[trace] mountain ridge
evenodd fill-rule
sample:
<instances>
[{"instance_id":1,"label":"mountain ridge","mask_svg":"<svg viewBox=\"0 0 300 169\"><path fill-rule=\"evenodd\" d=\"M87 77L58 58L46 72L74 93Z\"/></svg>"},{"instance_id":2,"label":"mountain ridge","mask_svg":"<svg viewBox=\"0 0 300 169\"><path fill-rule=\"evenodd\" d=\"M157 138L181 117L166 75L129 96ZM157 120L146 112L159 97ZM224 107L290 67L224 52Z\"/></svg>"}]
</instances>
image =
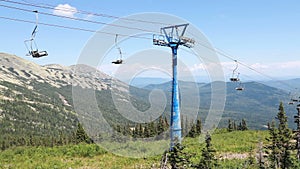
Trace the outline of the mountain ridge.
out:
<instances>
[{"instance_id":1,"label":"mountain ridge","mask_svg":"<svg viewBox=\"0 0 300 169\"><path fill-rule=\"evenodd\" d=\"M227 120L231 119L236 121L240 120L244 118L248 121L250 128L255 129L266 129L265 126L274 119L277 113L279 104L281 102L283 102L288 116L289 124L292 128L296 126L293 122L293 117L296 113L296 108L288 104L289 100L289 94L287 91L273 87L257 82L252 82L248 82L242 83L246 90L240 91L236 91L235 88L237 85L237 83L230 82L226 82L226 98L225 107L222 119L219 125L221 127L226 127ZM211 103L211 83L207 84L201 84L194 83L198 85L198 89L200 97L200 111L199 115L201 119L205 119L206 115L205 110L207 111L210 107ZM170 95L171 89L171 81L162 84L150 85L144 87L148 90L158 89L163 90ZM179 88L182 92L186 93L195 94L189 90L187 86L191 86L191 82L179 81ZM182 91L186 89L187 91Z\"/></svg>"},{"instance_id":2,"label":"mountain ridge","mask_svg":"<svg viewBox=\"0 0 300 169\"><path fill-rule=\"evenodd\" d=\"M53 138L57 139L63 137L72 137L76 129L80 115L75 110L72 95L73 88L85 91L94 91L97 99L97 103L99 108L108 121L112 124L126 122L117 112L115 107L111 103L112 99L110 93L111 90L115 90L122 94L123 90L126 86L123 82L113 79L107 75L92 67L84 65L80 65L64 66L56 64L41 66L14 55L0 53L0 136L0 141L4 142L8 145L16 143L9 143L21 139L31 139L31 137L38 137L35 139L49 139ZM137 107L146 104L130 95ZM122 101L128 102L125 97ZM82 97L83 100L90 101L83 97Z\"/></svg>"},{"instance_id":3,"label":"mountain ridge","mask_svg":"<svg viewBox=\"0 0 300 169\"><path fill-rule=\"evenodd\" d=\"M42 83L46 82L53 86L58 87L69 85L79 85L85 88L93 88L97 90L107 89L109 87L105 81L111 80L111 77L96 69L86 65L77 65L65 66L57 64L52 64L41 66L32 62L26 60L17 56L3 53L0 53L0 60L1 64L0 71L1 72L0 77L1 80L26 86L30 81L35 80ZM26 82L24 85L24 80ZM93 77L93 79L90 78Z\"/></svg>"},{"instance_id":4,"label":"mountain ridge","mask_svg":"<svg viewBox=\"0 0 300 169\"><path fill-rule=\"evenodd\" d=\"M121 115L117 110L114 104L111 92L115 92L120 96L119 100L130 106L129 102L136 108L144 111L149 109L149 97L152 90L156 88L160 89L165 92L167 103L164 113L170 113L170 108L171 84L168 82L160 84L149 85L141 89L126 84L105 74L94 68L84 65L61 66L63 65L53 64L41 66L13 55L0 53L0 125L2 125L2 130L0 133L7 132L6 129L18 130L16 128L24 128L24 133L52 133L57 134L65 129L69 133L75 129L78 115L73 107L72 89L77 87L88 90L94 90L99 108L110 125L119 124L127 124L131 122ZM232 119L237 121L244 118L248 121L250 128L257 129L265 129L264 126L276 116L278 105L280 101L287 102L289 96L287 92L255 82L244 83L245 91L235 91L236 83L226 83L227 91L225 110L221 121L218 127L226 127L228 119ZM180 89L185 95L194 97L197 93L190 89L197 86L200 92L199 116L204 120L210 108L211 102L211 84L186 82L179 81L179 85ZM287 114L289 119L289 123L293 128L293 116L295 113L294 107L286 107ZM181 107L182 114L188 114L193 111L188 107ZM25 125L25 121L33 122L34 129ZM10 134L22 134L16 131Z\"/></svg>"}]
</instances>

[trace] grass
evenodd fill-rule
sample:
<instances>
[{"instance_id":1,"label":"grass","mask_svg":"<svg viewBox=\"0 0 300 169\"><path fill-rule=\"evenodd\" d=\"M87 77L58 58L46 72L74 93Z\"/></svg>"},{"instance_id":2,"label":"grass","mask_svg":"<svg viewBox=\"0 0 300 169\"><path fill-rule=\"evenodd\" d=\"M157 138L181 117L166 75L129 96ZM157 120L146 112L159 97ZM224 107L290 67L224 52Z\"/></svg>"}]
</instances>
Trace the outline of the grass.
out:
<instances>
[{"instance_id":1,"label":"grass","mask_svg":"<svg viewBox=\"0 0 300 169\"><path fill-rule=\"evenodd\" d=\"M169 140L151 141L144 141L138 140L140 141L129 142L123 143L101 142L101 146L104 147L108 151L121 156L125 156L129 157L138 158L143 157L141 158L155 156L163 154L166 149L168 149L169 145Z\"/></svg>"},{"instance_id":2,"label":"grass","mask_svg":"<svg viewBox=\"0 0 300 169\"><path fill-rule=\"evenodd\" d=\"M52 148L48 147L17 147L1 152L0 157L0 168L6 169L22 169L34 169L42 169L79 168L109 168L113 169L114 168L118 169L123 168L135 168L143 166L150 166L154 162L160 159L154 158L147 159L141 158L127 158L120 156L118 156L108 152L102 148L96 145L80 144L78 145L71 145L55 147Z\"/></svg>"},{"instance_id":3,"label":"grass","mask_svg":"<svg viewBox=\"0 0 300 169\"><path fill-rule=\"evenodd\" d=\"M74 168L83 169L87 168L96 169L103 168L116 169L147 168L151 168L151 165L159 166L161 155L157 155L145 158L130 158L113 154L96 145L78 144L80 145L71 145L55 147L16 147L0 152L0 169L53 169L59 169L63 168L65 169ZM268 133L267 131L235 131L231 132L217 131L212 136L212 144L216 151L216 156L218 157L225 153L248 153L257 149L257 145L260 140L264 141ZM194 155L193 156L192 161L197 164L201 155L201 151L204 144L202 140L198 138L185 138L182 144L186 146L185 151ZM247 162L247 159L225 159L220 161L221 168L246 168L244 164ZM144 144L147 148L150 145ZM137 145L141 146L142 142Z\"/></svg>"},{"instance_id":4,"label":"grass","mask_svg":"<svg viewBox=\"0 0 300 169\"><path fill-rule=\"evenodd\" d=\"M268 131L253 130L241 131L236 131L228 132L225 130L216 130L212 136L212 145L216 152L215 157L220 158L225 156L225 154L229 154L235 157L239 157L239 155L244 155L248 156L252 153L253 154L257 152L258 148L258 144L261 140L265 145L266 141L265 137L268 137ZM201 151L204 146L204 137L197 138L185 138L182 144L186 146L185 151L190 154L194 154L193 158L191 159L193 163L197 163L201 156ZM238 158L233 158L231 159L227 159L219 160L221 168L248 168L244 166L246 165L248 158L236 159Z\"/></svg>"},{"instance_id":5,"label":"grass","mask_svg":"<svg viewBox=\"0 0 300 169\"><path fill-rule=\"evenodd\" d=\"M266 142L265 138L268 137L268 131L250 130L248 131L237 131L222 133L217 133L213 135L212 136L212 141L215 148L219 153L222 152L245 153L257 148L259 142L262 141L266 144Z\"/></svg>"}]
</instances>

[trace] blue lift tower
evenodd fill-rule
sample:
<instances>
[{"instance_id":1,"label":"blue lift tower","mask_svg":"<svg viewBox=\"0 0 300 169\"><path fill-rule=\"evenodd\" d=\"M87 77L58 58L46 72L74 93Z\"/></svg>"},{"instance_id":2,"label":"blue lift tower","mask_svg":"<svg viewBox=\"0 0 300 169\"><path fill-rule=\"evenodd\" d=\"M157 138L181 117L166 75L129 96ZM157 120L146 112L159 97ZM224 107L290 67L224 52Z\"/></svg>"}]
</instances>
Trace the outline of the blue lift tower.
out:
<instances>
[{"instance_id":1,"label":"blue lift tower","mask_svg":"<svg viewBox=\"0 0 300 169\"><path fill-rule=\"evenodd\" d=\"M193 39L189 38L183 36L185 32L188 25L189 24L183 24L179 25L169 26L161 28L161 32L164 34L157 35L153 35L153 43L154 45L170 47L172 51L172 100L171 115L170 136L170 147L171 151L172 149L176 143L181 143L181 128L180 109L179 92L178 88L177 71L177 51L179 46L182 45L189 48L193 47L193 46L195 42Z\"/></svg>"}]
</instances>

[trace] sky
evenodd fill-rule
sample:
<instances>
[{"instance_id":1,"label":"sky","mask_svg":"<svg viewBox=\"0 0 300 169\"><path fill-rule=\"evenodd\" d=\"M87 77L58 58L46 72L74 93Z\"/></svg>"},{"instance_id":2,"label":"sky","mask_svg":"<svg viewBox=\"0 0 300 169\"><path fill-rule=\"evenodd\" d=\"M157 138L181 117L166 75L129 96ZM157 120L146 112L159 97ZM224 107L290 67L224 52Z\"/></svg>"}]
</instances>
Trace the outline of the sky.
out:
<instances>
[{"instance_id":1,"label":"sky","mask_svg":"<svg viewBox=\"0 0 300 169\"><path fill-rule=\"evenodd\" d=\"M61 7L75 10L73 12L63 12L58 10L33 7L27 6L1 1L0 2L0 17L6 17L26 20L35 22L35 13L6 8L1 5L10 6L52 14L106 23L111 23L116 21L116 19L107 17L100 17L95 15L78 13L77 11L88 11L93 13L102 14L120 17L125 17L140 13L166 13L183 19L194 26L202 32L213 47L222 50L228 54L233 58L262 73L277 79L285 79L299 77L300 67L300 9L300 2L296 0L279 1L269 0L224 0L220 1L214 0L207 1L201 0L171 1L149 0L130 0L126 1L116 0L87 1L75 0L53 0L49 1L39 0L10 0L14 2L27 3L45 6L46 4L57 8ZM94 35L96 33L39 25L36 37L36 41L40 50L47 50L49 56L38 59L34 59L26 55L27 51L23 41L30 38L31 32L35 25L31 23L26 23L0 19L1 26L0 31L0 52L11 53L41 65L52 64L60 64L68 66L76 64L85 46ZM51 16L39 14L39 22L74 27L91 30L102 30L105 25L78 21ZM207 72L202 63L187 59L181 59L186 63L195 76L207 76ZM245 80L259 79L272 80L245 67L239 64L239 71ZM234 61L219 54L219 59L223 68L225 78L231 75L235 65ZM137 42L129 44L124 43L122 47L125 59L130 56L135 47L141 47L145 42ZM109 66L108 61L99 67L110 73L118 68ZM118 55L118 51L114 49L111 51L113 55ZM107 60L116 58L113 56ZM111 39L116 38L112 35Z\"/></svg>"}]
</instances>

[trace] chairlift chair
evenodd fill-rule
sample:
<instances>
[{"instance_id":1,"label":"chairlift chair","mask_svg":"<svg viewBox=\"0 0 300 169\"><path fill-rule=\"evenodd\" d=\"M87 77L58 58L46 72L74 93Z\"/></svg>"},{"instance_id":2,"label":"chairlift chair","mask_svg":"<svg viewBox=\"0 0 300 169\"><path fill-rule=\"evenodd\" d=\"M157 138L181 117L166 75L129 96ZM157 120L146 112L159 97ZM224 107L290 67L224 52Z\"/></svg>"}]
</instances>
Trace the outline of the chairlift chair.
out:
<instances>
[{"instance_id":1,"label":"chairlift chair","mask_svg":"<svg viewBox=\"0 0 300 169\"><path fill-rule=\"evenodd\" d=\"M119 58L114 61L113 61L110 63L117 64L123 64L122 53L120 46L119 48L118 45L117 41L118 35L117 33L115 39L115 44L117 47L119 54Z\"/></svg>"},{"instance_id":2,"label":"chairlift chair","mask_svg":"<svg viewBox=\"0 0 300 169\"><path fill-rule=\"evenodd\" d=\"M33 38L32 38L28 40L25 40L24 42L26 47L28 51L28 54L26 55L31 56L34 58L39 58L45 56L49 55L48 54L47 51L39 51L35 42Z\"/></svg>"},{"instance_id":3,"label":"chairlift chair","mask_svg":"<svg viewBox=\"0 0 300 169\"><path fill-rule=\"evenodd\" d=\"M123 62L123 60L122 59L118 59L114 61L111 62L114 64L122 64Z\"/></svg>"},{"instance_id":4,"label":"chairlift chair","mask_svg":"<svg viewBox=\"0 0 300 169\"><path fill-rule=\"evenodd\" d=\"M290 99L288 103L288 105L293 105L294 103L293 99L292 92L289 92L289 95Z\"/></svg>"},{"instance_id":5,"label":"chairlift chair","mask_svg":"<svg viewBox=\"0 0 300 169\"><path fill-rule=\"evenodd\" d=\"M39 51L37 45L35 41L35 37L37 32L38 24L38 11L32 11L36 13L36 24L31 35L31 38L29 40L25 40L24 43L28 51L28 54L26 55L32 56L34 58L39 58L45 56L49 55L48 54L47 51Z\"/></svg>"},{"instance_id":6,"label":"chairlift chair","mask_svg":"<svg viewBox=\"0 0 300 169\"><path fill-rule=\"evenodd\" d=\"M290 101L287 103L290 105L292 105L298 102L300 102L300 97L297 98L296 95L296 93L291 94L293 93L291 92L289 92ZM297 89L298 88L294 89L297 90Z\"/></svg>"},{"instance_id":7,"label":"chairlift chair","mask_svg":"<svg viewBox=\"0 0 300 169\"><path fill-rule=\"evenodd\" d=\"M236 66L232 73L232 77L230 79L231 82L236 82L240 81L239 76L239 72L236 76L236 70L238 69L238 65L237 60L235 60Z\"/></svg>"},{"instance_id":8,"label":"chairlift chair","mask_svg":"<svg viewBox=\"0 0 300 169\"><path fill-rule=\"evenodd\" d=\"M240 86L235 88L237 89L235 90L239 91L243 91L244 89L244 88Z\"/></svg>"},{"instance_id":9,"label":"chairlift chair","mask_svg":"<svg viewBox=\"0 0 300 169\"><path fill-rule=\"evenodd\" d=\"M240 80L239 76L240 74L241 73L237 73L237 74L234 78L234 73L233 75L230 79L231 82L239 82Z\"/></svg>"},{"instance_id":10,"label":"chairlift chair","mask_svg":"<svg viewBox=\"0 0 300 169\"><path fill-rule=\"evenodd\" d=\"M295 103L293 101L289 101L288 104L289 105L293 105Z\"/></svg>"},{"instance_id":11,"label":"chairlift chair","mask_svg":"<svg viewBox=\"0 0 300 169\"><path fill-rule=\"evenodd\" d=\"M153 45L158 45L163 46L167 45L167 42L165 40L165 36L160 34L159 35L155 34L153 36Z\"/></svg>"},{"instance_id":12,"label":"chairlift chair","mask_svg":"<svg viewBox=\"0 0 300 169\"><path fill-rule=\"evenodd\" d=\"M245 89L242 84L241 81L240 83L235 89L238 91L243 91Z\"/></svg>"},{"instance_id":13,"label":"chairlift chair","mask_svg":"<svg viewBox=\"0 0 300 169\"><path fill-rule=\"evenodd\" d=\"M230 81L235 82L237 82L241 80L237 77L232 77L231 76Z\"/></svg>"},{"instance_id":14,"label":"chairlift chair","mask_svg":"<svg viewBox=\"0 0 300 169\"><path fill-rule=\"evenodd\" d=\"M30 52L32 57L35 58L39 58L45 56L49 55L48 54L47 51L41 51L35 50L37 51L32 51Z\"/></svg>"},{"instance_id":15,"label":"chairlift chair","mask_svg":"<svg viewBox=\"0 0 300 169\"><path fill-rule=\"evenodd\" d=\"M234 89L238 91L243 91L245 89L244 86L240 80L239 81L239 82L236 88Z\"/></svg>"}]
</instances>

